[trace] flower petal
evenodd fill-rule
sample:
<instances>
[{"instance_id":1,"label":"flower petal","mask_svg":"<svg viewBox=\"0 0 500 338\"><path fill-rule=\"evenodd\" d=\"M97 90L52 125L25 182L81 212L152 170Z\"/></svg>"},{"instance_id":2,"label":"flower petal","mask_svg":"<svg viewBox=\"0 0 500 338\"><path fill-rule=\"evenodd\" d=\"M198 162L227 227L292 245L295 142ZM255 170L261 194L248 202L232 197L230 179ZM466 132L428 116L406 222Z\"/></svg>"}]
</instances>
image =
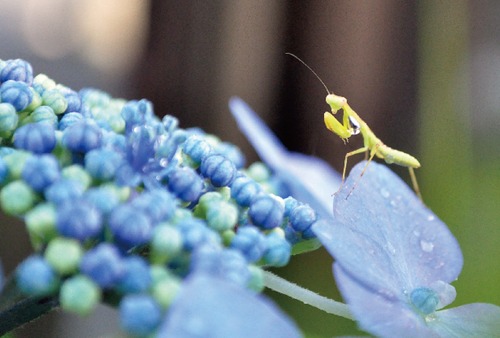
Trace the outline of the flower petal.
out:
<instances>
[{"instance_id":1,"label":"flower petal","mask_svg":"<svg viewBox=\"0 0 500 338\"><path fill-rule=\"evenodd\" d=\"M478 303L474 303L436 312L436 320L428 324L442 336L467 337L498 337L500 330L500 307L492 304Z\"/></svg>"},{"instance_id":2,"label":"flower petal","mask_svg":"<svg viewBox=\"0 0 500 338\"><path fill-rule=\"evenodd\" d=\"M404 302L398 299L390 299L372 291L360 283L346 272L339 264L335 263L333 269L338 286L351 312L357 320L358 324L361 329L377 336L386 337L405 337L409 338L430 337L437 337L439 336L426 326L424 319L418 315Z\"/></svg>"},{"instance_id":3,"label":"flower petal","mask_svg":"<svg viewBox=\"0 0 500 338\"><path fill-rule=\"evenodd\" d=\"M274 134L248 105L238 97L232 97L229 103L229 107L241 130L255 149L263 161L277 173L287 184L291 190L294 198L307 203L324 217L331 218L332 210L331 203L332 195L338 188L341 182L340 175L336 172L325 162L318 158L288 151Z\"/></svg>"},{"instance_id":4,"label":"flower petal","mask_svg":"<svg viewBox=\"0 0 500 338\"><path fill-rule=\"evenodd\" d=\"M439 280L449 283L457 278L462 268L463 260L458 243L444 223L437 218L416 196L404 182L384 165L371 162L361 180L359 176L367 163L363 162L354 167L346 182L334 199L334 222L330 224L320 223L313 226L313 230L322 243L346 272L372 289L389 297L402 297L402 291L410 291L417 287L428 286ZM356 181L357 183L350 196L346 198Z\"/></svg>"},{"instance_id":5,"label":"flower petal","mask_svg":"<svg viewBox=\"0 0 500 338\"><path fill-rule=\"evenodd\" d=\"M203 274L197 274L187 279L183 284L181 291L169 310L168 314L158 332L158 337L197 338L221 338L230 337L234 338L267 337L286 338L301 337L301 335L293 322L288 318L273 304L263 297L222 279L216 278Z\"/></svg>"}]
</instances>

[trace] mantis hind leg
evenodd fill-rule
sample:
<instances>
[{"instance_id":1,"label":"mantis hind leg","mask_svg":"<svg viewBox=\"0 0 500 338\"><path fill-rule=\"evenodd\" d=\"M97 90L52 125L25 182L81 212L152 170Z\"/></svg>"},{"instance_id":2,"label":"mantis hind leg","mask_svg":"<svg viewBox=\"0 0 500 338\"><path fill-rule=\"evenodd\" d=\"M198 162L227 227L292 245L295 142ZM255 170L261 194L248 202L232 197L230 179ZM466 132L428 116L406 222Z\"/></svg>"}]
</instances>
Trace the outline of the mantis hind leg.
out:
<instances>
[{"instance_id":1,"label":"mantis hind leg","mask_svg":"<svg viewBox=\"0 0 500 338\"><path fill-rule=\"evenodd\" d=\"M421 201L423 201L421 193L419 187L414 170L412 167L408 167L410 176L414 190L415 190L415 192Z\"/></svg>"},{"instance_id":2,"label":"mantis hind leg","mask_svg":"<svg viewBox=\"0 0 500 338\"><path fill-rule=\"evenodd\" d=\"M368 167L368 166L376 154L377 152L378 147L379 149L380 144L377 144L371 152L370 151L370 156L366 164L358 178L354 183L351 189L347 195L345 199L347 200L349 196L350 196L357 185L364 174ZM367 147L363 147L365 148L360 148L362 149L366 148L365 152L367 149L368 151ZM346 157L347 159L347 154Z\"/></svg>"}]
</instances>

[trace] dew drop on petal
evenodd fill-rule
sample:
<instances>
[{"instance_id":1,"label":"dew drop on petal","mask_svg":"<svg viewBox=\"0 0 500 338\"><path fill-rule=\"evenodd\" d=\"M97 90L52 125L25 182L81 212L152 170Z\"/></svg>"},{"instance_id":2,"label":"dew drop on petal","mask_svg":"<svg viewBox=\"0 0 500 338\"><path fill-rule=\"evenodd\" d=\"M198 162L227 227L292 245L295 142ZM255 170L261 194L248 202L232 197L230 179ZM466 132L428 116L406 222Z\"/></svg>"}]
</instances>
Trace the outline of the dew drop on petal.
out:
<instances>
[{"instance_id":1,"label":"dew drop on petal","mask_svg":"<svg viewBox=\"0 0 500 338\"><path fill-rule=\"evenodd\" d=\"M434 247L434 243L428 241L422 240L420 242L420 246L423 251L429 253L433 251Z\"/></svg>"},{"instance_id":2,"label":"dew drop on petal","mask_svg":"<svg viewBox=\"0 0 500 338\"><path fill-rule=\"evenodd\" d=\"M385 188L381 188L380 191L381 195L385 198L389 198L390 196L390 192Z\"/></svg>"},{"instance_id":3,"label":"dew drop on petal","mask_svg":"<svg viewBox=\"0 0 500 338\"><path fill-rule=\"evenodd\" d=\"M430 314L426 316L425 317L425 321L428 323L435 321L437 318L437 316L433 313L431 314Z\"/></svg>"},{"instance_id":4,"label":"dew drop on petal","mask_svg":"<svg viewBox=\"0 0 500 338\"><path fill-rule=\"evenodd\" d=\"M167 158L164 158L160 159L159 163L161 167L167 167L169 163L168 159Z\"/></svg>"}]
</instances>

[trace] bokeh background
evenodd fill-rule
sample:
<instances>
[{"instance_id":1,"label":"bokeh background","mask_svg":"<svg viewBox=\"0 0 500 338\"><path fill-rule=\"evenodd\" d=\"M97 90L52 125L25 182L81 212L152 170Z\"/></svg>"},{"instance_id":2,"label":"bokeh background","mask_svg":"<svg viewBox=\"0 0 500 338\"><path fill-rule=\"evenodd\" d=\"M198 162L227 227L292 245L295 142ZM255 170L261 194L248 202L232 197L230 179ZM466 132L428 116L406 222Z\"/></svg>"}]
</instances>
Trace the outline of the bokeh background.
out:
<instances>
[{"instance_id":1,"label":"bokeh background","mask_svg":"<svg viewBox=\"0 0 500 338\"><path fill-rule=\"evenodd\" d=\"M354 139L347 145L324 128L322 114L326 109L324 88L308 70L284 52L297 54L320 75L330 90L349 99L351 105L387 145L415 155L423 163L417 174L425 202L448 225L459 241L465 258L464 270L455 285L459 294L453 306L473 302L488 302L500 305L500 90L500 3L494 0L477 2L461 0L405 2L394 0L279 1L255 0L182 1L168 0L0 0L0 59L23 58L31 62L36 73L43 73L74 89L91 86L128 99L148 98L153 102L157 115L172 114L179 118L183 127L198 126L240 146L246 154L249 164L258 158L239 131L227 108L228 99L235 94L247 101L267 122L289 149L321 157L341 171L344 154L361 146L362 138ZM114 311L103 306L96 314L84 319L56 311L17 331L16 337L116 337L117 318ZM280 275L327 296L340 299L331 274L332 259L323 250L293 258L289 267L275 271ZM311 338L356 334L355 324L269 292ZM3 216L0 225L0 254L5 270L9 273L29 252L29 243L21 223ZM406 170L393 167L404 179L408 179Z\"/></svg>"}]
</instances>

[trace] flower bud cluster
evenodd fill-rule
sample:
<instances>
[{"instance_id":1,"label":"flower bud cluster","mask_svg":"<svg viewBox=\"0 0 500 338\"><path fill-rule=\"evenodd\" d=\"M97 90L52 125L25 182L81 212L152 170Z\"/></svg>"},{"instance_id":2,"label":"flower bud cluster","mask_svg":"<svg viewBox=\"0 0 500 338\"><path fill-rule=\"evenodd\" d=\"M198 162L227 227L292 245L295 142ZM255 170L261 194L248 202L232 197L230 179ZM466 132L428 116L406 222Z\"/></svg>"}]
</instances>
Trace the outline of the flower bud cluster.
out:
<instances>
[{"instance_id":1,"label":"flower bud cluster","mask_svg":"<svg viewBox=\"0 0 500 338\"><path fill-rule=\"evenodd\" d=\"M29 62L18 60L0 61L0 205L4 212L24 219L35 253L20 264L16 274L18 288L26 294L44 296L58 293L62 309L87 315L106 294L118 299L122 326L131 335L146 335L154 331L187 276L199 272L217 276L257 291L263 289L262 268L283 266L288 263L294 245L315 238L310 229L317 218L313 209L286 195L286 187L261 162L244 169L245 159L239 149L197 129L180 129L176 117L166 115L162 120L154 115L152 104L146 100L132 101L111 98L108 94L94 89L72 90L41 74L34 76Z\"/></svg>"}]
</instances>

